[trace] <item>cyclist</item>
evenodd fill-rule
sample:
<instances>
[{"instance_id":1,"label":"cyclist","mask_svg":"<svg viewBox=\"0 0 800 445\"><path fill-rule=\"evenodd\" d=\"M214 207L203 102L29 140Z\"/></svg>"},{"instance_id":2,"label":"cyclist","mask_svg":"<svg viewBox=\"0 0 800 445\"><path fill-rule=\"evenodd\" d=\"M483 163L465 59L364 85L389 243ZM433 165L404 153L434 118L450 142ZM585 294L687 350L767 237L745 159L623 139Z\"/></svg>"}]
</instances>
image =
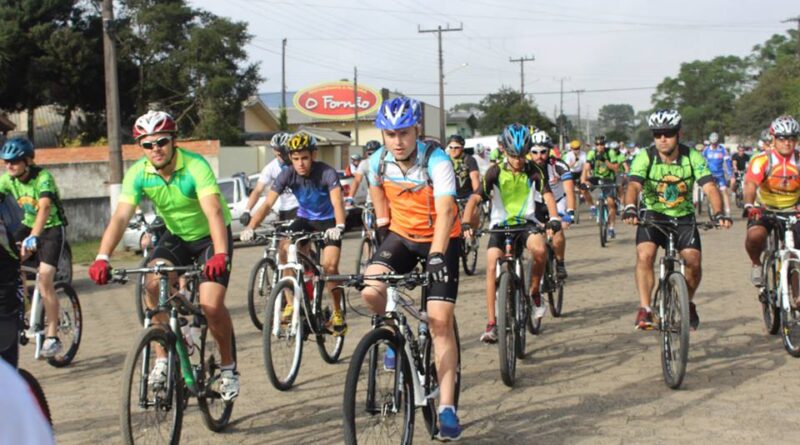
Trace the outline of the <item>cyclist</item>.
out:
<instances>
[{"instance_id":1,"label":"cyclist","mask_svg":"<svg viewBox=\"0 0 800 445\"><path fill-rule=\"evenodd\" d=\"M245 209L240 218L240 222L244 225L248 225L251 219L251 212L266 188L271 185L282 171L291 167L285 145L290 133L278 132L271 138L270 145L275 158L262 169L255 186L248 199ZM298 202L290 190L288 190L281 194L273 208L278 209L278 217L279 221L289 221L296 217ZM282 253L281 262L285 262L284 254L285 256L284 247L281 247Z\"/></svg>"},{"instance_id":2,"label":"cyclist","mask_svg":"<svg viewBox=\"0 0 800 445\"><path fill-rule=\"evenodd\" d=\"M747 166L751 156L746 153L746 147L740 144L737 148L737 152L731 156L733 175L730 181L730 186L733 193L737 192L739 178L744 176L747 170Z\"/></svg>"},{"instance_id":3,"label":"cyclist","mask_svg":"<svg viewBox=\"0 0 800 445\"><path fill-rule=\"evenodd\" d=\"M774 148L753 157L747 170L744 185L744 213L748 218L748 226L745 247L752 264L751 277L752 284L759 287L764 285L760 257L765 246L768 232L777 229L774 219L764 218L763 210L792 213L796 212L796 206L800 197L800 154L795 150L800 132L800 125L792 116L780 116L771 123L770 130L773 138L770 145ZM794 228L796 245L800 240L800 222ZM754 205L757 199L758 206Z\"/></svg>"},{"instance_id":4,"label":"cyclist","mask_svg":"<svg viewBox=\"0 0 800 445\"><path fill-rule=\"evenodd\" d=\"M488 171L489 163L486 147L481 143L476 143L474 150L475 155L474 158L478 166L479 173L482 177Z\"/></svg>"},{"instance_id":5,"label":"cyclist","mask_svg":"<svg viewBox=\"0 0 800 445\"><path fill-rule=\"evenodd\" d=\"M551 233L560 231L561 223L554 197L547 180L546 171L525 158L531 148L532 141L528 128L519 124L512 124L504 128L503 136L505 140L506 158L503 164L491 167L484 178L480 193L470 198L464 217L465 236L471 236L471 227L477 226L477 205L483 200L493 200L490 226L494 228L510 226L537 226L546 222ZM505 244L505 235L500 233L493 233L488 241L487 260L487 302L488 324L480 339L484 343L493 343L497 341L497 335L495 304L496 295L496 262L504 254ZM546 307L539 292L539 286L546 258L545 236L541 233L533 234L523 233L527 238L518 240L523 242L534 258L532 271L525 271L531 274L531 293L534 305L535 317L540 318L544 316ZM542 206L542 201L547 208L548 222L537 218L537 209ZM543 147L545 155L549 152L549 147Z\"/></svg>"},{"instance_id":6,"label":"cyclist","mask_svg":"<svg viewBox=\"0 0 800 445\"><path fill-rule=\"evenodd\" d=\"M719 143L719 136L716 132L712 132L708 139L709 143L702 152L708 167L712 174L722 195L726 215L730 215L730 201L727 191L728 178L732 175L731 159L727 150L728 149Z\"/></svg>"},{"instance_id":7,"label":"cyclist","mask_svg":"<svg viewBox=\"0 0 800 445\"><path fill-rule=\"evenodd\" d=\"M455 407L455 381L457 361L457 348L454 336L454 311L458 288L461 228L455 203L456 179L452 164L447 154L435 143L425 144L418 140L420 133L421 105L417 100L405 97L396 97L383 102L377 114L375 125L381 131L384 144L370 159L369 184L377 219L378 231L384 233L381 244L366 269L365 274L394 273L410 273L419 260L424 260L432 281L428 289L427 312L436 355L437 371L440 387L439 429L438 437L443 440L458 440L462 431ZM373 313L380 314L385 310L387 286L383 283L367 281L361 296ZM384 357L384 366L392 370L396 365L396 353L390 349Z\"/></svg>"},{"instance_id":8,"label":"cyclist","mask_svg":"<svg viewBox=\"0 0 800 445\"><path fill-rule=\"evenodd\" d=\"M502 160L504 152L503 141L503 137L501 133L497 138L497 147L491 150L489 158L490 164L495 165L499 164Z\"/></svg>"},{"instance_id":9,"label":"cyclist","mask_svg":"<svg viewBox=\"0 0 800 445\"><path fill-rule=\"evenodd\" d=\"M574 177L572 178L580 178L586 159L586 153L581 150L582 143L579 140L575 139L570 142L569 146L570 150L565 154L563 159L567 164Z\"/></svg>"},{"instance_id":10,"label":"cyclist","mask_svg":"<svg viewBox=\"0 0 800 445\"><path fill-rule=\"evenodd\" d=\"M464 153L465 140L462 136L455 134L450 136L448 140L447 151L453 164L454 170L456 177L456 199L465 199L479 190L480 184L480 175L477 163L473 157Z\"/></svg>"},{"instance_id":11,"label":"cyclist","mask_svg":"<svg viewBox=\"0 0 800 445\"><path fill-rule=\"evenodd\" d=\"M679 142L681 117L677 110L661 109L649 115L648 125L654 136L654 144L640 152L632 162L630 180L625 199L623 221L629 224L637 224L639 220L639 210L636 205L639 192L643 193L644 214L646 218L662 221L691 222L695 220L692 199L692 184L696 181L707 195L715 212L713 219L723 227L730 228L732 220L723 213L718 189L702 155L695 150ZM654 262L659 245L665 249L667 240L663 233L654 228L639 226L636 233L637 255L635 276L640 302L635 323L635 329L652 329L653 316L650 304L651 293L654 285ZM699 318L693 298L701 280L701 244L697 228L692 225L677 226L676 247L685 262L685 271L690 303L690 325L694 331L699 325Z\"/></svg>"},{"instance_id":12,"label":"cyclist","mask_svg":"<svg viewBox=\"0 0 800 445\"><path fill-rule=\"evenodd\" d=\"M219 346L221 358L221 376L219 390L222 401L233 401L239 395L239 378L232 352L233 325L224 301L229 278L232 253L231 216L226 202L220 191L211 167L203 157L177 146L177 124L171 115L161 111L150 111L137 119L133 127L133 136L143 150L144 156L130 167L124 177L118 204L104 233L96 259L89 269L90 278L101 286L108 282L111 270L109 258L121 238L129 220L143 196L148 197L164 221L168 231L159 240L150 257L150 264L161 261L178 266L192 265L195 261L205 263L199 289L199 301L212 333ZM168 363L165 350L157 348L157 359L149 378L151 382L165 381ZM158 303L158 279L154 275L146 277L147 307L153 309Z\"/></svg>"},{"instance_id":13,"label":"cyclist","mask_svg":"<svg viewBox=\"0 0 800 445\"><path fill-rule=\"evenodd\" d=\"M346 204L351 205L354 203L354 198L361 184L362 180L368 176L369 166L369 162L360 162L357 169L354 173L354 179L351 187L349 196L345 197ZM368 159L382 144L376 140L369 140L365 146L365 154ZM369 193L367 193L366 200L367 203L371 203L371 197Z\"/></svg>"},{"instance_id":14,"label":"cyclist","mask_svg":"<svg viewBox=\"0 0 800 445\"><path fill-rule=\"evenodd\" d=\"M56 183L52 173L34 164L34 145L26 138L11 138L3 146L0 155L4 161L7 173L0 177L0 200L4 200L7 195L14 198L24 213L22 224L13 236L16 243L21 243L21 259L33 254L38 256L39 288L42 295L47 322L46 331L46 338L42 345L40 355L45 359L61 353L62 345L57 335L59 306L54 283L55 276L66 238L65 229L67 222Z\"/></svg>"},{"instance_id":15,"label":"cyclist","mask_svg":"<svg viewBox=\"0 0 800 445\"><path fill-rule=\"evenodd\" d=\"M341 249L341 238L345 228L345 212L342 189L336 170L324 163L315 160L317 147L315 138L304 132L297 132L287 140L286 146L293 168L283 170L272 185L265 201L255 212L250 222L240 235L242 240L247 241L253 238L254 231L269 212L279 197L286 189L290 189L299 202L296 219L288 228L292 231L324 231L324 247L321 257L321 265L325 274L338 274L338 267ZM333 297L334 309L329 321L335 335L346 335L347 328L341 309L341 289L337 289L334 282L327 282L326 287ZM289 319L295 310L291 304L286 304L281 319ZM304 252L308 253L310 247L307 243L303 247Z\"/></svg>"},{"instance_id":16,"label":"cyclist","mask_svg":"<svg viewBox=\"0 0 800 445\"><path fill-rule=\"evenodd\" d=\"M595 138L595 149L588 152L581 179L585 202L593 203L589 190L591 185L608 184L613 184L616 180L616 175L619 170L619 160L616 154L607 150L605 136L600 135ZM617 193L616 188L605 190L607 204L609 212L608 219L608 237L611 239L615 238L615 231L616 205ZM596 206L591 205L590 210L593 217L595 216L597 211Z\"/></svg>"},{"instance_id":17,"label":"cyclist","mask_svg":"<svg viewBox=\"0 0 800 445\"><path fill-rule=\"evenodd\" d=\"M550 189L556 202L557 211L566 230L575 217L575 196L574 177L567 164L560 159L552 156L552 151L548 151L553 142L545 131L538 131L532 135L532 145L530 152L533 161L545 174ZM559 231L553 235L552 242L557 262L556 272L559 279L566 279L568 275L564 264L566 244L564 231ZM537 206L536 220L546 222L549 218L545 205ZM536 197L537 202L544 204L541 194Z\"/></svg>"}]
</instances>

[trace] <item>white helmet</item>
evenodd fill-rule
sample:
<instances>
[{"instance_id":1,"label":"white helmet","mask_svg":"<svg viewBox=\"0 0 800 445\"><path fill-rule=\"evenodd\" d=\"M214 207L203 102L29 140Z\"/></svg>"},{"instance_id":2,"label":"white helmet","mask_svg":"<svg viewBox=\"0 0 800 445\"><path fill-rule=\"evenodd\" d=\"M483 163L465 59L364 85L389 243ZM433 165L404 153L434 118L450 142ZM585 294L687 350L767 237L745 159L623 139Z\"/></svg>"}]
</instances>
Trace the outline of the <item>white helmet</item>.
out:
<instances>
[{"instance_id":1,"label":"white helmet","mask_svg":"<svg viewBox=\"0 0 800 445\"><path fill-rule=\"evenodd\" d=\"M712 144L718 143L719 141L719 137L718 133L714 132L711 132L709 136L709 142Z\"/></svg>"},{"instance_id":2,"label":"white helmet","mask_svg":"<svg viewBox=\"0 0 800 445\"><path fill-rule=\"evenodd\" d=\"M788 115L784 115L775 119L770 126L770 133L774 136L792 137L791 136L797 137L800 133L800 126L794 118Z\"/></svg>"},{"instance_id":3,"label":"white helmet","mask_svg":"<svg viewBox=\"0 0 800 445\"><path fill-rule=\"evenodd\" d=\"M681 116L677 110L669 109L660 109L651 114L648 119L648 125L651 131L660 130L675 130L680 129L682 120Z\"/></svg>"},{"instance_id":4,"label":"white helmet","mask_svg":"<svg viewBox=\"0 0 800 445\"><path fill-rule=\"evenodd\" d=\"M548 148L552 147L552 140L548 134L543 130L538 130L532 134L531 138L533 146L543 146Z\"/></svg>"},{"instance_id":5,"label":"white helmet","mask_svg":"<svg viewBox=\"0 0 800 445\"><path fill-rule=\"evenodd\" d=\"M475 154L482 156L486 151L486 147L481 143L477 143L474 150Z\"/></svg>"},{"instance_id":6,"label":"white helmet","mask_svg":"<svg viewBox=\"0 0 800 445\"><path fill-rule=\"evenodd\" d=\"M612 141L611 143L610 141L609 148L613 150L620 148L619 147L619 143L616 141Z\"/></svg>"}]
</instances>

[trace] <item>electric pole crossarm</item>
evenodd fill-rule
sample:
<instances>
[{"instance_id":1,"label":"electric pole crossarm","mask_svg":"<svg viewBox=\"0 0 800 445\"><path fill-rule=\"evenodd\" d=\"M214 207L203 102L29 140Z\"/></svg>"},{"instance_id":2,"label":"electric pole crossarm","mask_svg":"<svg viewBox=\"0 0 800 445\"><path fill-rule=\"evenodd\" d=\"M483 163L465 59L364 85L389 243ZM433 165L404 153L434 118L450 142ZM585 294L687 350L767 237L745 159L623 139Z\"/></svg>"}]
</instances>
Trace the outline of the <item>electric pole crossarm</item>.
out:
<instances>
[{"instance_id":1,"label":"electric pole crossarm","mask_svg":"<svg viewBox=\"0 0 800 445\"><path fill-rule=\"evenodd\" d=\"M510 63L515 63L520 62L520 86L521 100L523 101L525 100L524 85L524 62L533 61L536 59L533 55L529 57L524 56L516 59L509 58Z\"/></svg>"}]
</instances>

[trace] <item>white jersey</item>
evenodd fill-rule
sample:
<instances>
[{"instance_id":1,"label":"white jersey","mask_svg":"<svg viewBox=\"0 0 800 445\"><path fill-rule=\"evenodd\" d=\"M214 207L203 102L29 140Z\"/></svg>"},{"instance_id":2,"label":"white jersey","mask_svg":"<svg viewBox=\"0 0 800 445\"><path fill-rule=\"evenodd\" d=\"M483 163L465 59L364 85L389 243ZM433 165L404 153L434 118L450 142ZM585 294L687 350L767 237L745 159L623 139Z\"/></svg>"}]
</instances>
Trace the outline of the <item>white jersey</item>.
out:
<instances>
[{"instance_id":1,"label":"white jersey","mask_svg":"<svg viewBox=\"0 0 800 445\"><path fill-rule=\"evenodd\" d=\"M366 190L366 203L372 203L370 192L369 194L369 186L368 182L369 172L369 164L368 160L363 160L356 169L355 174L361 175L362 179L359 188L364 187ZM353 191L353 197L358 193L358 190Z\"/></svg>"},{"instance_id":2,"label":"white jersey","mask_svg":"<svg viewBox=\"0 0 800 445\"><path fill-rule=\"evenodd\" d=\"M574 173L580 174L586 161L586 153L580 150L577 151L577 156L575 150L571 150L563 156L563 160L568 166L571 165L570 170ZM571 164L574 163L574 165Z\"/></svg>"},{"instance_id":3,"label":"white jersey","mask_svg":"<svg viewBox=\"0 0 800 445\"><path fill-rule=\"evenodd\" d=\"M275 158L264 167L259 175L258 182L264 185L266 190L269 190L271 185L284 168L291 168L290 166L283 164L279 158ZM292 210L298 207L300 205L290 189L288 187L279 197L273 207L275 209L279 211L285 211Z\"/></svg>"},{"instance_id":4,"label":"white jersey","mask_svg":"<svg viewBox=\"0 0 800 445\"><path fill-rule=\"evenodd\" d=\"M55 443L52 430L26 382L11 365L0 359L0 380L2 387L2 397L0 397L0 444L41 445Z\"/></svg>"}]
</instances>

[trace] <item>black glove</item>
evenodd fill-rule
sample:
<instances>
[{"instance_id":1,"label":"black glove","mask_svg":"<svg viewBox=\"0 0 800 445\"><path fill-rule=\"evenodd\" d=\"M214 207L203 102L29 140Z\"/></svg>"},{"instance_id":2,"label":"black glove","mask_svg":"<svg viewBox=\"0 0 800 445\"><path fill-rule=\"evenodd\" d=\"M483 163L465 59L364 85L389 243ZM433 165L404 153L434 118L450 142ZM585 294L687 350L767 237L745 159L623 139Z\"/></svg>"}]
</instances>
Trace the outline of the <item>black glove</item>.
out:
<instances>
[{"instance_id":1,"label":"black glove","mask_svg":"<svg viewBox=\"0 0 800 445\"><path fill-rule=\"evenodd\" d=\"M376 235L377 241L379 245L382 244L389 234L389 227L387 224L386 226L382 226L377 228L376 231Z\"/></svg>"},{"instance_id":2,"label":"black glove","mask_svg":"<svg viewBox=\"0 0 800 445\"><path fill-rule=\"evenodd\" d=\"M426 270L431 275L431 280L435 283L443 283L447 282L449 278L444 255L440 253L433 253L428 256Z\"/></svg>"},{"instance_id":3,"label":"black glove","mask_svg":"<svg viewBox=\"0 0 800 445\"><path fill-rule=\"evenodd\" d=\"M638 217L638 211L634 205L628 205L630 206L626 206L623 212L622 216L622 220L625 221L631 220Z\"/></svg>"},{"instance_id":4,"label":"black glove","mask_svg":"<svg viewBox=\"0 0 800 445\"><path fill-rule=\"evenodd\" d=\"M590 188L589 184L588 184L581 182L579 185L579 189L583 191L588 191Z\"/></svg>"},{"instance_id":5,"label":"black glove","mask_svg":"<svg viewBox=\"0 0 800 445\"><path fill-rule=\"evenodd\" d=\"M721 212L713 215L711 219L714 223L719 224L720 222L727 221L731 223L733 222L732 218L729 218L731 217L725 215L725 214Z\"/></svg>"},{"instance_id":6,"label":"black glove","mask_svg":"<svg viewBox=\"0 0 800 445\"><path fill-rule=\"evenodd\" d=\"M239 222L244 226L248 226L251 220L251 215L249 211L245 211L240 215Z\"/></svg>"},{"instance_id":7,"label":"black glove","mask_svg":"<svg viewBox=\"0 0 800 445\"><path fill-rule=\"evenodd\" d=\"M547 224L547 228L551 229L554 233L556 233L560 231L562 227L561 225L561 221L559 220L549 220Z\"/></svg>"}]
</instances>

